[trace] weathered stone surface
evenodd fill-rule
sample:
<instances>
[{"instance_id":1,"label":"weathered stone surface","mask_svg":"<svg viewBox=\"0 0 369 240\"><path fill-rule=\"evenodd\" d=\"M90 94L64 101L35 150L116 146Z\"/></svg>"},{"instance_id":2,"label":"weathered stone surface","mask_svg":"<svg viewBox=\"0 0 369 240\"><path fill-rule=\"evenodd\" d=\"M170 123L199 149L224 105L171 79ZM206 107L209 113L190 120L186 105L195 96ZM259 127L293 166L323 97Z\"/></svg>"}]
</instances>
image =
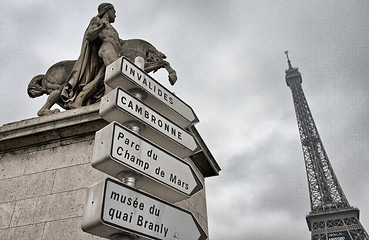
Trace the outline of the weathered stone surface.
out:
<instances>
[{"instance_id":1,"label":"weathered stone surface","mask_svg":"<svg viewBox=\"0 0 369 240\"><path fill-rule=\"evenodd\" d=\"M62 219L82 216L83 208L85 200L86 190L82 188L82 190L71 191L62 193L44 196L23 200L17 202L12 219L11 223L11 227L33 224Z\"/></svg>"},{"instance_id":2,"label":"weathered stone surface","mask_svg":"<svg viewBox=\"0 0 369 240\"><path fill-rule=\"evenodd\" d=\"M55 221L50 222L46 223L43 239L47 240L51 239L66 240L72 240L70 239L77 240L95 240L102 239L104 238L97 237L87 233L83 232L80 227L81 221L81 217L76 217L78 218L72 218Z\"/></svg>"},{"instance_id":3,"label":"weathered stone surface","mask_svg":"<svg viewBox=\"0 0 369 240\"><path fill-rule=\"evenodd\" d=\"M2 186L0 189L0 202L4 202L23 199L32 198L36 196L40 196L44 195L51 194L53 179L54 181L55 171L49 171L47 172L43 172L12 178L0 180L0 185Z\"/></svg>"},{"instance_id":4,"label":"weathered stone surface","mask_svg":"<svg viewBox=\"0 0 369 240\"><path fill-rule=\"evenodd\" d=\"M20 227L10 228L6 239L11 240L41 240L42 238L44 226L44 223L39 223L41 224L38 224L23 226Z\"/></svg>"},{"instance_id":5,"label":"weathered stone surface","mask_svg":"<svg viewBox=\"0 0 369 240\"><path fill-rule=\"evenodd\" d=\"M0 240L7 240L8 232L9 232L9 228L5 229L0 229Z\"/></svg>"},{"instance_id":6,"label":"weathered stone surface","mask_svg":"<svg viewBox=\"0 0 369 240\"><path fill-rule=\"evenodd\" d=\"M206 201L200 193L199 194L195 194L195 195L188 199L188 202L194 210L195 212L199 213L199 219L200 217L206 219L207 219L207 214Z\"/></svg>"},{"instance_id":7,"label":"weathered stone surface","mask_svg":"<svg viewBox=\"0 0 369 240\"><path fill-rule=\"evenodd\" d=\"M81 135L85 135L93 133L107 124L105 121L100 118L98 114L99 104L96 104L76 109L38 118L34 118L3 125L0 129L0 152L8 152L24 148L25 147L37 146L66 138L75 137Z\"/></svg>"},{"instance_id":8,"label":"weathered stone surface","mask_svg":"<svg viewBox=\"0 0 369 240\"><path fill-rule=\"evenodd\" d=\"M55 179L54 183L53 192L54 193L73 190L78 189L86 188L86 186L90 186L108 176L97 170L91 167L91 164L87 163L89 164L84 164L76 166L64 168L57 170Z\"/></svg>"},{"instance_id":9,"label":"weathered stone surface","mask_svg":"<svg viewBox=\"0 0 369 240\"><path fill-rule=\"evenodd\" d=\"M9 154L0 154L0 179L2 179L20 176L24 173L25 169L26 161L27 163L28 155L26 154L15 155Z\"/></svg>"},{"instance_id":10,"label":"weathered stone surface","mask_svg":"<svg viewBox=\"0 0 369 240\"><path fill-rule=\"evenodd\" d=\"M0 204L0 229L8 228L10 225L12 215L14 210L15 202L6 202L8 203L4 203Z\"/></svg>"},{"instance_id":11,"label":"weathered stone surface","mask_svg":"<svg viewBox=\"0 0 369 240\"><path fill-rule=\"evenodd\" d=\"M29 159L26 164L25 174L56 169L62 168L70 166L78 165L91 162L92 152L94 140L79 142L74 144L64 145L63 147L47 149L41 151L31 152L29 155Z\"/></svg>"}]
</instances>

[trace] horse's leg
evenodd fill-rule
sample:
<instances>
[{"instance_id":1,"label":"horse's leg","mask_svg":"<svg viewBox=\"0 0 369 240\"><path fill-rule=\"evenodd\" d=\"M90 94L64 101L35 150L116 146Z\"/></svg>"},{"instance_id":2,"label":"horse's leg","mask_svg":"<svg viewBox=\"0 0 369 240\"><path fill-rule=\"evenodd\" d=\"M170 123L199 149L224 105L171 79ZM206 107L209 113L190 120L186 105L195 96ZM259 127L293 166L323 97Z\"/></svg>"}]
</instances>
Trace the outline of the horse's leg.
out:
<instances>
[{"instance_id":1,"label":"horse's leg","mask_svg":"<svg viewBox=\"0 0 369 240\"><path fill-rule=\"evenodd\" d=\"M167 61L163 60L159 62L147 63L145 66L145 71L148 73L152 71L156 72L157 70L161 68L165 68L168 72L169 82L170 80L171 85L174 85L177 79L176 73L174 69L172 69L170 65Z\"/></svg>"},{"instance_id":2,"label":"horse's leg","mask_svg":"<svg viewBox=\"0 0 369 240\"><path fill-rule=\"evenodd\" d=\"M174 85L177 79L176 71L175 70L171 68L170 64L168 62L164 61L165 62L168 64L165 64L164 68L166 69L169 75L168 76L169 80L171 85Z\"/></svg>"},{"instance_id":3,"label":"horse's leg","mask_svg":"<svg viewBox=\"0 0 369 240\"><path fill-rule=\"evenodd\" d=\"M157 62L148 62L150 63L145 63L145 67L144 68L145 72L149 73L153 71L154 71L154 73L161 68L162 68L165 66L160 62L161 63Z\"/></svg>"},{"instance_id":4,"label":"horse's leg","mask_svg":"<svg viewBox=\"0 0 369 240\"><path fill-rule=\"evenodd\" d=\"M37 112L37 115L40 116L52 114L61 111L58 109L50 110L51 107L59 100L61 92L61 90L53 90L49 95L45 103L41 109Z\"/></svg>"}]
</instances>

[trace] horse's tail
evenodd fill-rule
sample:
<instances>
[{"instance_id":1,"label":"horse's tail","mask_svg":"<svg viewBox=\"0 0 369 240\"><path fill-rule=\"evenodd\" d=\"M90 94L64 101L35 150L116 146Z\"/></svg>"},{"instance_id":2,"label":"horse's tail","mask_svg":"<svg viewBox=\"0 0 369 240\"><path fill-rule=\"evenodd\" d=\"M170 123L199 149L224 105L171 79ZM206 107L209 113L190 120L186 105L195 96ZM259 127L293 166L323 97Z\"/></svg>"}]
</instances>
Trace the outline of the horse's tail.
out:
<instances>
[{"instance_id":1,"label":"horse's tail","mask_svg":"<svg viewBox=\"0 0 369 240\"><path fill-rule=\"evenodd\" d=\"M33 98L41 96L46 93L46 91L42 86L42 80L43 80L45 76L44 74L40 74L32 78L32 79L28 85L27 92L30 97Z\"/></svg>"}]
</instances>

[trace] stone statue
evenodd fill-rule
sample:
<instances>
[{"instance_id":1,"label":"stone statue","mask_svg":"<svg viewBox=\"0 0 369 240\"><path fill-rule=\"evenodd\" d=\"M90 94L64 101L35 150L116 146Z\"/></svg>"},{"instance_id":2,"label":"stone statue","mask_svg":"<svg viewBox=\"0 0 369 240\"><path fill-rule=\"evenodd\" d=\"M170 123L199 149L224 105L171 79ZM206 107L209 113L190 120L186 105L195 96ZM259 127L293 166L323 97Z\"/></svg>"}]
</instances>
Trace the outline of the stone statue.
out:
<instances>
[{"instance_id":1,"label":"stone statue","mask_svg":"<svg viewBox=\"0 0 369 240\"><path fill-rule=\"evenodd\" d=\"M49 110L56 103L64 109L71 109L91 104L98 102L105 93L104 79L105 73L105 68L120 57L124 56L133 62L136 57L140 55L145 61L144 71L149 72L155 72L161 68L165 68L169 74L169 81L173 86L177 79L176 73L171 67L169 63L164 60L166 56L149 43L143 40L137 39L124 40L120 39L118 33L111 24L115 21L115 10L112 4L108 3L101 3L98 8L98 15L92 18L85 32L80 55L77 60L67 60L59 62L50 67L45 74L37 75L30 81L27 91L29 96L33 98L45 94L49 95L44 105L37 113L39 116L51 114L60 110Z\"/></svg>"}]
</instances>

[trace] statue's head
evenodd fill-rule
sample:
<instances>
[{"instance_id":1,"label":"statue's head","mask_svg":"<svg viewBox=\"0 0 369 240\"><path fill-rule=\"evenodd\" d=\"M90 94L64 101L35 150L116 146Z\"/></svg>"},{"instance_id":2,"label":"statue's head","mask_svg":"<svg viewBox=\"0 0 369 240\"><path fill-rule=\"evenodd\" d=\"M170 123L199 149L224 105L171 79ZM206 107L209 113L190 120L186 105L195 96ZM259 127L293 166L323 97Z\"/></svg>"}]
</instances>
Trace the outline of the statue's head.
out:
<instances>
[{"instance_id":1,"label":"statue's head","mask_svg":"<svg viewBox=\"0 0 369 240\"><path fill-rule=\"evenodd\" d=\"M103 16L105 16L103 15L109 11L109 10L114 9L114 6L110 3L101 3L98 7L98 14L97 16L101 18Z\"/></svg>"}]
</instances>

